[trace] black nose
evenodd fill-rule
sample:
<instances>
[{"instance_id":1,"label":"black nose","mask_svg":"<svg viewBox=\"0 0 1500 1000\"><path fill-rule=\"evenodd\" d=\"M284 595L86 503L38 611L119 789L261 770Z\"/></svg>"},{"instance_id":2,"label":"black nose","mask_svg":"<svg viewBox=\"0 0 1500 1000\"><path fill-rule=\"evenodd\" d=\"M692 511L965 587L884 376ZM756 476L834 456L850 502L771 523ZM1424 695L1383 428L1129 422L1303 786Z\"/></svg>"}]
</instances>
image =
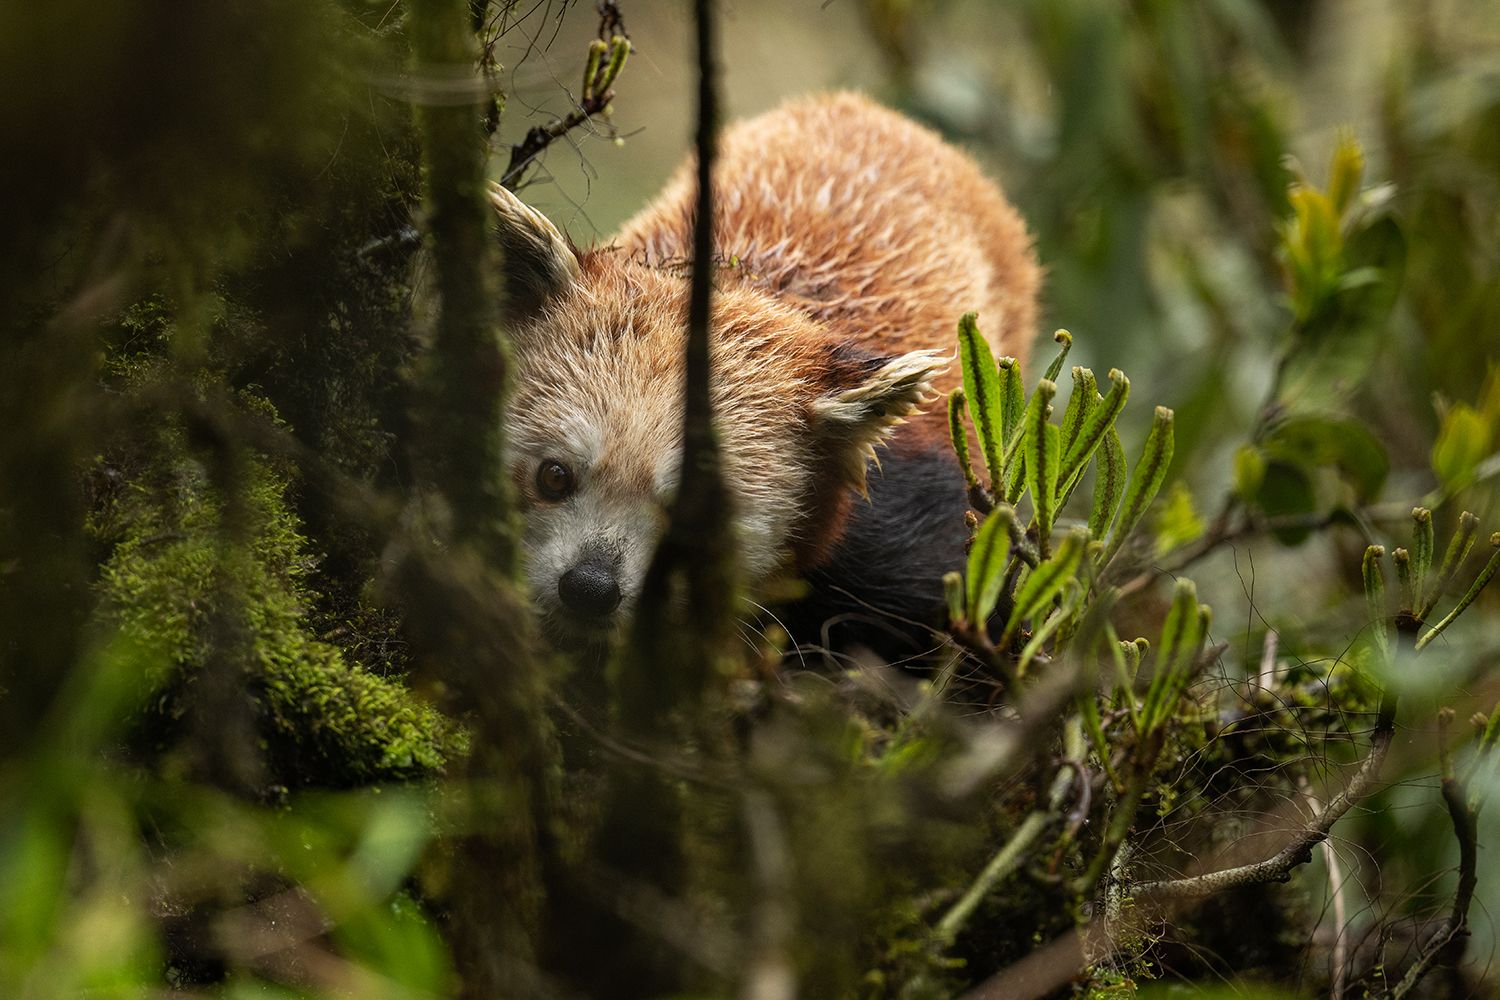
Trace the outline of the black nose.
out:
<instances>
[{"instance_id":1,"label":"black nose","mask_svg":"<svg viewBox=\"0 0 1500 1000\"><path fill-rule=\"evenodd\" d=\"M566 607L574 613L591 618L602 618L614 611L621 601L621 594L614 570L606 563L593 559L588 559L574 566L562 575L558 584L559 596Z\"/></svg>"}]
</instances>

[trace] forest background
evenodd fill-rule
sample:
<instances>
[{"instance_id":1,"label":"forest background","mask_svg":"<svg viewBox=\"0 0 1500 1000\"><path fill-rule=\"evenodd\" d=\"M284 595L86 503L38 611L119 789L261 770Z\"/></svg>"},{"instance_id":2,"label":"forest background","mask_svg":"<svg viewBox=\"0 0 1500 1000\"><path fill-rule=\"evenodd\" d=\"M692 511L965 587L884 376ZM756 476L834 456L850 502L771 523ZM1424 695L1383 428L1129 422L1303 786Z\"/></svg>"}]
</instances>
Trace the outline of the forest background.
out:
<instances>
[{"instance_id":1,"label":"forest background","mask_svg":"<svg viewBox=\"0 0 1500 1000\"><path fill-rule=\"evenodd\" d=\"M1072 363L1127 370L1135 398L1173 410L1170 470L1128 546L1110 603L1050 592L1024 634L1054 622L1039 663L1083 662L1107 612L1120 639L1153 637L1141 675L1026 703L1013 651L957 629L952 687L845 661L777 671L774 629L719 647L679 631L594 678L528 650L503 499L491 484L496 330L476 180L504 175L514 144L581 105L591 42L629 34L629 56L597 108L509 180L580 243L606 239L690 149L698 108L693 16L685 4L341 3L50 5L0 11L0 191L7 206L0 281L0 983L6 995L451 996L1130 995L1174 986L1233 995L1474 996L1494 987L1497 813L1484 810L1500 686L1490 533L1500 528L1500 21L1491 2L887 0L721 5L719 92L728 118L832 86L864 89L975 152L1023 210L1048 271L1044 323L1073 331ZM1353 787L1326 849L1311 839L1286 868L1162 910L1147 899L1293 844ZM1212 607L1167 699L1153 678L1176 676L1161 633L1199 603ZM1162 419L1138 401L1117 424L1132 463ZM431 317L411 308L414 267L447 279ZM1048 747L1037 759L1004 748L1019 734ZM1058 525L1094 520L1083 492ZM1478 599L1449 627L1429 630L1472 592ZM1027 497L1032 542L1050 529Z\"/></svg>"}]
</instances>

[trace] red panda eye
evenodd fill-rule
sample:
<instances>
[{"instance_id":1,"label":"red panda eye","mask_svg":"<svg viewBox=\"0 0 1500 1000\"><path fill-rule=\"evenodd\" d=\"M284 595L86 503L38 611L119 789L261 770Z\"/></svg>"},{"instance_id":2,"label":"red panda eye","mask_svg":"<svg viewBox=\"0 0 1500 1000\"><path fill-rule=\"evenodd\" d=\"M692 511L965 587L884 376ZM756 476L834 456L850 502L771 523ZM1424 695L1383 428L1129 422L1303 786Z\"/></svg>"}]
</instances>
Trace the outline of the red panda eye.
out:
<instances>
[{"instance_id":1,"label":"red panda eye","mask_svg":"<svg viewBox=\"0 0 1500 1000\"><path fill-rule=\"evenodd\" d=\"M564 464L555 460L546 460L539 466L536 479L537 487L543 498L552 501L563 501L574 492L575 484L573 472Z\"/></svg>"}]
</instances>

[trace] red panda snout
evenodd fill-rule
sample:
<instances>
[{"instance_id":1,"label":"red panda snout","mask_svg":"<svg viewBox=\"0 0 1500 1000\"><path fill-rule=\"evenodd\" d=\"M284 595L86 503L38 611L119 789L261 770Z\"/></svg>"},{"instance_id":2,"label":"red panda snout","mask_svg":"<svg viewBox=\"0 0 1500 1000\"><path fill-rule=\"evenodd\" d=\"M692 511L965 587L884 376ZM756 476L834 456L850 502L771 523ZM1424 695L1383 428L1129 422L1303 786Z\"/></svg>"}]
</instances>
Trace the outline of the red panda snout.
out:
<instances>
[{"instance_id":1,"label":"red panda snout","mask_svg":"<svg viewBox=\"0 0 1500 1000\"><path fill-rule=\"evenodd\" d=\"M616 561L603 554L590 553L562 574L558 581L558 593L564 608L581 618L597 621L606 620L619 606L622 598Z\"/></svg>"}]
</instances>

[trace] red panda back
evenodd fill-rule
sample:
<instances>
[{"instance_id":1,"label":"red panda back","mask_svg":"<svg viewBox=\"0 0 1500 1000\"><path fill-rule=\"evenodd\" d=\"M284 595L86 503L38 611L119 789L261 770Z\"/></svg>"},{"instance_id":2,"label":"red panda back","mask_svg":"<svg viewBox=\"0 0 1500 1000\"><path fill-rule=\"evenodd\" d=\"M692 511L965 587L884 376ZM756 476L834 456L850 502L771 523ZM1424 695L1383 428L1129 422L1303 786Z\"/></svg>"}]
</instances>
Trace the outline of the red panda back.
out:
<instances>
[{"instance_id":1,"label":"red panda back","mask_svg":"<svg viewBox=\"0 0 1500 1000\"><path fill-rule=\"evenodd\" d=\"M1040 274L1030 239L1018 214L976 164L933 132L856 94L840 93L799 100L725 130L716 169L715 244L720 254L734 262L750 283L809 313L839 339L881 356L921 349L952 350L956 319L964 310L979 310L981 326L997 353L1024 357L1033 336ZM695 181L691 162L678 171L659 197L623 227L616 243L656 265L690 256ZM956 366L937 387L944 390L957 382Z\"/></svg>"}]
</instances>

